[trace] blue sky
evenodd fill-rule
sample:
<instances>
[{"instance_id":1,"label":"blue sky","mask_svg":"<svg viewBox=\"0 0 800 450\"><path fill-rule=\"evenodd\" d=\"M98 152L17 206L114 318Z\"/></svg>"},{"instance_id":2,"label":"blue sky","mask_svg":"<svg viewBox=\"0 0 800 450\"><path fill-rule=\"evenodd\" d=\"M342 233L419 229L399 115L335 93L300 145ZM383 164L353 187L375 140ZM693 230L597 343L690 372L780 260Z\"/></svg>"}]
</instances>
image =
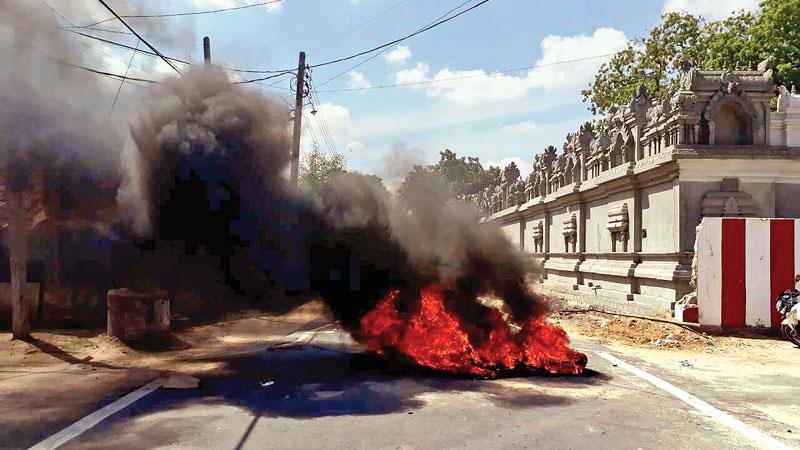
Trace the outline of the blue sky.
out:
<instances>
[{"instance_id":1,"label":"blue sky","mask_svg":"<svg viewBox=\"0 0 800 450\"><path fill-rule=\"evenodd\" d=\"M315 69L311 75L319 91L318 114L310 117L304 132L303 149L316 140L324 150L344 153L352 169L384 176L391 185L414 163L435 161L439 151L447 147L461 155L479 156L482 162L502 164L515 159L526 173L535 155L548 145L561 146L564 136L591 117L579 93L606 57L505 74L492 73L502 70L604 55L620 49L629 38L647 33L664 10L684 10L716 19L737 8L755 9L756 0L619 0L615 1L565 0L559 2L526 0L494 0L435 29L411 39L323 86L324 81L360 62L367 57ZM285 0L280 3L215 14L188 17L129 19L131 24L164 53L198 62L202 59L202 35L211 36L214 62L223 66L250 69L282 69L296 66L298 51L305 50L312 65L368 49L416 30L465 0ZM127 13L161 13L206 10L254 3L258 0L142 0L137 2L110 0L112 5ZM94 0L47 0L55 8L76 24L85 24L108 16ZM167 76L170 68L154 59L136 56L130 75L151 78ZM100 60L109 70L124 72L131 53L106 45ZM470 78L404 87L344 92L325 91L466 77ZM279 101L289 101L288 77L269 89L252 85L279 97ZM98 35L135 45L135 37L94 31ZM137 88L126 86L122 101L135 102ZM340 36L391 7L389 12L348 34ZM335 141L330 146L321 138L325 126ZM119 26L111 21L98 26L120 31ZM91 56L98 57L98 49L90 49Z\"/></svg>"}]
</instances>

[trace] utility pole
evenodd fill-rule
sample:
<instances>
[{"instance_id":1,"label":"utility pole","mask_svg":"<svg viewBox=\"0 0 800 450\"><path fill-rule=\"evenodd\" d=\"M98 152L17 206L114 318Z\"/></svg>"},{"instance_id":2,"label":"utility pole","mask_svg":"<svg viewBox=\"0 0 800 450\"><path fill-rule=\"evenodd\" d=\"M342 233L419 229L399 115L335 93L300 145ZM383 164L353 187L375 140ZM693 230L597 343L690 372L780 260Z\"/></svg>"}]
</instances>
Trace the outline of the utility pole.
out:
<instances>
[{"instance_id":1,"label":"utility pole","mask_svg":"<svg viewBox=\"0 0 800 450\"><path fill-rule=\"evenodd\" d=\"M204 62L206 66L210 65L211 63L211 55L210 40L208 36L203 37L204 57Z\"/></svg>"},{"instance_id":2,"label":"utility pole","mask_svg":"<svg viewBox=\"0 0 800 450\"><path fill-rule=\"evenodd\" d=\"M31 330L30 305L26 297L27 279L27 220L23 200L23 191L10 184L6 188L9 211L10 288L12 312L12 339L28 339Z\"/></svg>"},{"instance_id":3,"label":"utility pole","mask_svg":"<svg viewBox=\"0 0 800 450\"><path fill-rule=\"evenodd\" d=\"M298 182L299 161L300 153L300 140L302 120L302 114L305 92L305 80L306 56L305 52L300 52L298 66L296 90L296 100L294 113L293 147L292 148L290 172L290 185L297 188Z\"/></svg>"}]
</instances>

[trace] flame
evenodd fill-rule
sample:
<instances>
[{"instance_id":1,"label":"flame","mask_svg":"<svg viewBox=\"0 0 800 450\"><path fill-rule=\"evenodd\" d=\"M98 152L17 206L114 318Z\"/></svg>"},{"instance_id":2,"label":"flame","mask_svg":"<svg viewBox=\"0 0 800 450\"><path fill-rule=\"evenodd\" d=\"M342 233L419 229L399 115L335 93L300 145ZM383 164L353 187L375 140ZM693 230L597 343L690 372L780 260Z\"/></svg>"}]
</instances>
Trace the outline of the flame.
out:
<instances>
[{"instance_id":1,"label":"flame","mask_svg":"<svg viewBox=\"0 0 800 450\"><path fill-rule=\"evenodd\" d=\"M494 378L501 372L524 368L543 370L552 374L581 374L586 364L586 356L567 347L569 340L563 329L550 323L543 317L528 317L521 324L521 330L514 332L498 311L492 311L489 317L490 331L476 343L471 341L459 320L446 309L444 298L445 288L439 285L432 285L421 290L419 310L407 316L399 313L396 304L400 291L394 290L385 295L376 306L361 318L356 337L371 350L383 356L399 354L421 366L449 373L474 375Z\"/></svg>"}]
</instances>

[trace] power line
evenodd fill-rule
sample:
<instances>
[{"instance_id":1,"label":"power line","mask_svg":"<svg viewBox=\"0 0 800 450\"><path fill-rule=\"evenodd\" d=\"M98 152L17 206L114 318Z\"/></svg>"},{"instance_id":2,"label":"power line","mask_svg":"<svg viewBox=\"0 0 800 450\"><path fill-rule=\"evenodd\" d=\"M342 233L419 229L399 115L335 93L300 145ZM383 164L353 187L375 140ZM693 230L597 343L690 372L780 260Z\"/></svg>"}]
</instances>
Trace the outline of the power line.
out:
<instances>
[{"instance_id":1,"label":"power line","mask_svg":"<svg viewBox=\"0 0 800 450\"><path fill-rule=\"evenodd\" d=\"M128 61L118 56L83 42L80 42L81 45L93 51L99 55L103 55L113 59L117 60L126 64L128 64ZM157 75L143 67L138 67L138 69L143 71L151 75ZM136 54L136 52L133 53Z\"/></svg>"},{"instance_id":2,"label":"power line","mask_svg":"<svg viewBox=\"0 0 800 450\"><path fill-rule=\"evenodd\" d=\"M336 147L335 140L326 120L323 114L319 112L320 128L323 132L323 136L327 135L326 139L330 139L330 145L335 153L338 153L338 148ZM316 104L322 105L316 92L314 84L309 72L308 78L308 82L309 90L313 106L314 99L316 98Z\"/></svg>"},{"instance_id":3,"label":"power line","mask_svg":"<svg viewBox=\"0 0 800 450\"><path fill-rule=\"evenodd\" d=\"M616 53L606 54L549 63L529 66L518 68L502 70L489 73L485 73L440 79L435 79L415 82L391 84L374 86L357 88L339 89L316 91L319 93L332 93L358 91L420 85L444 82L475 78L490 77L496 75L517 72L527 70L531 70L544 67L560 65L614 56Z\"/></svg>"},{"instance_id":4,"label":"power line","mask_svg":"<svg viewBox=\"0 0 800 450\"><path fill-rule=\"evenodd\" d=\"M40 2L58 16L65 22L71 26L75 26L72 22L63 15L57 10L44 0L40 0Z\"/></svg>"},{"instance_id":5,"label":"power line","mask_svg":"<svg viewBox=\"0 0 800 450\"><path fill-rule=\"evenodd\" d=\"M389 48L387 47L378 53L351 67L339 73L328 79L319 85L320 87L324 86L347 73L359 67L376 58L385 52ZM446 17L450 14L460 9L473 0L467 0L455 7L449 10L426 25L419 30L421 30L429 26Z\"/></svg>"},{"instance_id":6,"label":"power line","mask_svg":"<svg viewBox=\"0 0 800 450\"><path fill-rule=\"evenodd\" d=\"M96 36L71 29L61 27L63 30L88 38L109 44L124 48L155 57L163 57L172 61L188 65L194 65L193 63L180 59L163 55L159 56L158 54L143 49L139 49L122 43L103 38Z\"/></svg>"},{"instance_id":7,"label":"power line","mask_svg":"<svg viewBox=\"0 0 800 450\"><path fill-rule=\"evenodd\" d=\"M127 76L113 73L105 71L98 70L64 61L58 61L58 63L71 67L87 71L93 73L128 81L134 81L156 84L160 82L153 80L134 77Z\"/></svg>"},{"instance_id":8,"label":"power line","mask_svg":"<svg viewBox=\"0 0 800 450\"><path fill-rule=\"evenodd\" d=\"M291 71L284 71L277 74L255 79L248 79L235 82L234 84L240 84L255 83L268 80L283 76L284 75L294 73Z\"/></svg>"},{"instance_id":9,"label":"power line","mask_svg":"<svg viewBox=\"0 0 800 450\"><path fill-rule=\"evenodd\" d=\"M111 40L78 31L74 29L59 27L63 30L88 38L130 50L156 57L161 57L157 54L143 49L137 49L132 46ZM259 73L282 74L290 72L292 70L285 70L281 71L277 70L250 70L227 67L218 65L217 67L233 72L244 73ZM160 55L172 61L187 65L194 66L195 64L185 60L164 55ZM252 81L253 82L264 80L260 78Z\"/></svg>"},{"instance_id":10,"label":"power line","mask_svg":"<svg viewBox=\"0 0 800 450\"><path fill-rule=\"evenodd\" d=\"M113 15L132 33L152 51L158 55L163 61L179 74L183 75L181 71L167 58L162 54L153 46L146 40L141 36L130 26L107 4L105 0L96 0L101 4Z\"/></svg>"},{"instance_id":11,"label":"power line","mask_svg":"<svg viewBox=\"0 0 800 450\"><path fill-rule=\"evenodd\" d=\"M252 79L248 79L237 82L236 84L257 83L263 81L280 77L285 75L295 73L290 70L285 70L287 71L282 71L276 74L264 77Z\"/></svg>"},{"instance_id":12,"label":"power line","mask_svg":"<svg viewBox=\"0 0 800 450\"><path fill-rule=\"evenodd\" d=\"M119 18L158 18L183 16L200 15L232 11L255 7L278 3L279 3L283 0L271 0L267 1L234 7L211 10L190 12L155 14L125 15L117 16L115 13L115 17L89 24L83 27L84 28L115 20L122 20Z\"/></svg>"},{"instance_id":13,"label":"power line","mask_svg":"<svg viewBox=\"0 0 800 450\"><path fill-rule=\"evenodd\" d=\"M452 16L437 21L432 24L405 36L392 41L364 51L348 56L310 66L311 68L315 68L329 65L353 59L385 48L391 46L432 29L436 27L452 20L489 2L491 0L483 0L478 3Z\"/></svg>"},{"instance_id":14,"label":"power line","mask_svg":"<svg viewBox=\"0 0 800 450\"><path fill-rule=\"evenodd\" d=\"M74 26L73 24L73 28L83 29L102 32L117 34L127 35L131 35L133 34L127 31L113 30L103 28L86 26L87 27L82 27Z\"/></svg>"},{"instance_id":15,"label":"power line","mask_svg":"<svg viewBox=\"0 0 800 450\"><path fill-rule=\"evenodd\" d=\"M400 6L408 2L410 0L401 0L390 7L384 10L378 14L365 21L343 33L330 40L328 40L326 44L308 53L315 53L321 50L330 46L335 42L357 30L377 19Z\"/></svg>"},{"instance_id":16,"label":"power line","mask_svg":"<svg viewBox=\"0 0 800 450\"><path fill-rule=\"evenodd\" d=\"M491 0L483 0L478 3L454 15L440 19L410 34L370 49L345 57L309 66L311 68L321 67L349 60L384 49L434 28L458 17L477 8ZM225 68L233 71L249 73L262 73L281 74L295 71L295 69L271 70L265 70L261 71L230 68ZM181 73L169 60L173 60L189 64L190 63L165 56L152 47L146 40L142 40L154 53L165 61L175 70ZM132 47L68 29L68 31L131 49ZM119 20L136 36L141 39L137 33L120 18ZM273 77L265 77L247 81L250 82L262 81ZM97 0L100 2L116 15L108 6L104 0ZM473 0L469 0L455 9L457 9Z\"/></svg>"},{"instance_id":17,"label":"power line","mask_svg":"<svg viewBox=\"0 0 800 450\"><path fill-rule=\"evenodd\" d=\"M125 81L126 80L122 79L119 87L112 104L109 114L110 116L113 111L118 99ZM136 55L135 51L131 53L131 57L128 63L124 77L127 77L131 67L133 60ZM137 45L136 43L137 50L141 41L137 39Z\"/></svg>"}]
</instances>

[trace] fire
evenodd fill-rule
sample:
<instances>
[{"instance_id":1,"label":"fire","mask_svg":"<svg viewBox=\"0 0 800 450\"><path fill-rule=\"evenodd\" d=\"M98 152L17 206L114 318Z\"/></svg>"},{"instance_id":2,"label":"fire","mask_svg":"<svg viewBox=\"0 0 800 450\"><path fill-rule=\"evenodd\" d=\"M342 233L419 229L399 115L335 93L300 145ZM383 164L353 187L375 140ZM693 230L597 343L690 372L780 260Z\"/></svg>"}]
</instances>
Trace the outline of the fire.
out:
<instances>
[{"instance_id":1,"label":"fire","mask_svg":"<svg viewBox=\"0 0 800 450\"><path fill-rule=\"evenodd\" d=\"M447 310L444 300L445 289L438 285L431 285L421 291L419 310L406 317L398 311L396 302L400 291L392 290L370 311L361 318L357 336L368 348L383 356L398 354L421 366L445 372L495 378L500 372L525 368L543 370L552 374L581 374L586 364L586 356L569 348L567 334L559 327L547 322L544 317L528 317L522 322L520 331L514 332L498 311L492 311L488 319L492 329L477 344L471 341L461 322Z\"/></svg>"}]
</instances>

